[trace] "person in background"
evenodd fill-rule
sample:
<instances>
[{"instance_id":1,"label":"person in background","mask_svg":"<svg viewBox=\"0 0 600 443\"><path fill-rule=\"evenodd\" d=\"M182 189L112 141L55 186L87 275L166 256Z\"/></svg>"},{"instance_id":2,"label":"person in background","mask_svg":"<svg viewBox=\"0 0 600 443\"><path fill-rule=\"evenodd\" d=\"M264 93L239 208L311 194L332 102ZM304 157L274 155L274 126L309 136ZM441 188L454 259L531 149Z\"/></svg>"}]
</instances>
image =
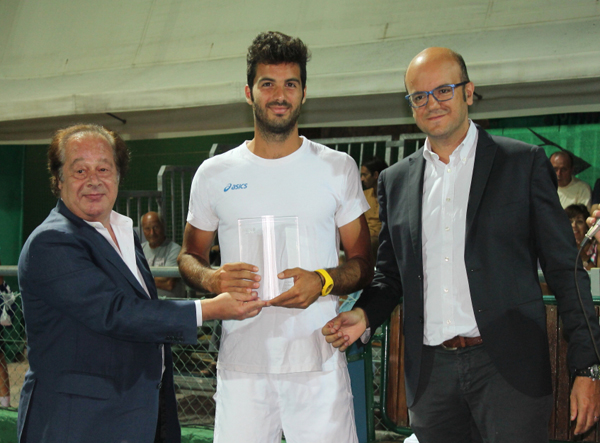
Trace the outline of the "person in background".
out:
<instances>
[{"instance_id":1,"label":"person in background","mask_svg":"<svg viewBox=\"0 0 600 443\"><path fill-rule=\"evenodd\" d=\"M582 204L573 204L564 209L570 220L578 249L580 246L588 229L586 221L590 216L590 214L586 206ZM585 269L588 270L597 266L597 244L594 240L593 242L588 242L581 251L579 255Z\"/></svg>"},{"instance_id":2,"label":"person in background","mask_svg":"<svg viewBox=\"0 0 600 443\"><path fill-rule=\"evenodd\" d=\"M0 349L0 406L5 408L10 406L10 384L8 368L4 352L5 351ZM3 276L0 276L0 302L4 305L3 316L9 315L7 311L11 308L6 308L7 298L4 296L10 296L11 290L8 284L4 280ZM11 327L7 324L0 327L0 332L5 327ZM0 344L4 341L0 339Z\"/></svg>"},{"instance_id":3,"label":"person in background","mask_svg":"<svg viewBox=\"0 0 600 443\"><path fill-rule=\"evenodd\" d=\"M146 241L142 243L142 248L147 261L151 267L177 267L177 257L181 249L181 246L169 239L167 239L165 234L166 228L163 218L157 213L152 211L143 215L141 222L144 235ZM159 297L170 297L181 298L185 297L185 288L181 279L172 277L154 277Z\"/></svg>"},{"instance_id":4,"label":"person in background","mask_svg":"<svg viewBox=\"0 0 600 443\"><path fill-rule=\"evenodd\" d=\"M590 185L583 181L573 176L573 156L567 151L559 151L554 153L550 157L550 161L557 176L558 183L558 187L557 191L561 205L564 208L572 204L584 204L589 210L592 203L592 195Z\"/></svg>"},{"instance_id":5,"label":"person in background","mask_svg":"<svg viewBox=\"0 0 600 443\"><path fill-rule=\"evenodd\" d=\"M363 163L361 167L361 179L365 197L371 208L365 214L370 233L372 257L376 260L377 251L379 244L378 236L381 229L381 222L379 218L379 206L377 198L377 186L379 175L382 171L388 167L386 162L376 157Z\"/></svg>"}]
</instances>

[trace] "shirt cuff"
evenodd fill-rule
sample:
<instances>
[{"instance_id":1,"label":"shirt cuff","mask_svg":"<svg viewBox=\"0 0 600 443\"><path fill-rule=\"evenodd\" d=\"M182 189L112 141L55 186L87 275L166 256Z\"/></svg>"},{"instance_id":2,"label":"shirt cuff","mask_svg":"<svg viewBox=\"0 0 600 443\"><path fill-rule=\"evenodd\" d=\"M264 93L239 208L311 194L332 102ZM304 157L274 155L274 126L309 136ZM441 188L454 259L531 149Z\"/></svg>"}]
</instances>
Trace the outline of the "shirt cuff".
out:
<instances>
[{"instance_id":1,"label":"shirt cuff","mask_svg":"<svg viewBox=\"0 0 600 443\"><path fill-rule=\"evenodd\" d=\"M361 336L360 339L363 344L367 344L371 337L371 330L369 326Z\"/></svg>"},{"instance_id":2,"label":"shirt cuff","mask_svg":"<svg viewBox=\"0 0 600 443\"><path fill-rule=\"evenodd\" d=\"M196 315L197 325L198 327L202 326L202 311L201 300L195 300L194 302L196 306Z\"/></svg>"}]
</instances>

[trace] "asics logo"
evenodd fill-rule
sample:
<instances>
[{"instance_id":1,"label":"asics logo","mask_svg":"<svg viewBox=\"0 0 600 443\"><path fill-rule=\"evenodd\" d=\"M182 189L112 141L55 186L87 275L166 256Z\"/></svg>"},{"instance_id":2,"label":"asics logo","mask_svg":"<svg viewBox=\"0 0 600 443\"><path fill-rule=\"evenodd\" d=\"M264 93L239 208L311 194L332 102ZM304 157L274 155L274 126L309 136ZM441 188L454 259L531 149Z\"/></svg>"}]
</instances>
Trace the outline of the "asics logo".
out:
<instances>
[{"instance_id":1,"label":"asics logo","mask_svg":"<svg viewBox=\"0 0 600 443\"><path fill-rule=\"evenodd\" d=\"M237 184L233 184L229 183L224 189L224 192L231 190L246 189L247 187L247 183Z\"/></svg>"}]
</instances>

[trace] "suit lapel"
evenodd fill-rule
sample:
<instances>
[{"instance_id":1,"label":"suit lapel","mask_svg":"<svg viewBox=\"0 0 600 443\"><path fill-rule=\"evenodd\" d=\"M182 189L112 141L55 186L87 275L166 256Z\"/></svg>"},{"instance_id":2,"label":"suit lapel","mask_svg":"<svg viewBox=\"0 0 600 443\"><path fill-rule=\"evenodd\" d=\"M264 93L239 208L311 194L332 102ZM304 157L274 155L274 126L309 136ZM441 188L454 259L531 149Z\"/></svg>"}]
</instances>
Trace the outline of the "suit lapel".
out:
<instances>
[{"instance_id":1,"label":"suit lapel","mask_svg":"<svg viewBox=\"0 0 600 443\"><path fill-rule=\"evenodd\" d=\"M408 203L409 223L413 248L415 256L422 266L421 222L422 214L423 184L425 161L422 148L413 155L409 159L409 175L407 184L409 188L408 195Z\"/></svg>"},{"instance_id":2,"label":"suit lapel","mask_svg":"<svg viewBox=\"0 0 600 443\"><path fill-rule=\"evenodd\" d=\"M497 146L486 132L477 127L478 131L478 140L476 148L475 159L467 210L466 219L466 233L468 234L472 226L491 171L496 152Z\"/></svg>"},{"instance_id":3,"label":"suit lapel","mask_svg":"<svg viewBox=\"0 0 600 443\"><path fill-rule=\"evenodd\" d=\"M137 279L131 272L128 267L110 243L93 227L88 224L83 220L75 215L69 210L60 198L57 205L58 211L72 222L76 226L80 229L87 230L85 236L95 247L97 255L107 260L114 266L115 270L124 276L127 280L136 290L139 294L138 295L147 298L146 292L142 287ZM136 256L137 254L137 245L136 247Z\"/></svg>"},{"instance_id":4,"label":"suit lapel","mask_svg":"<svg viewBox=\"0 0 600 443\"><path fill-rule=\"evenodd\" d=\"M135 246L136 262L149 293L151 299L158 299L155 283L148 264L143 252L143 251L137 235L134 231L134 242Z\"/></svg>"}]
</instances>

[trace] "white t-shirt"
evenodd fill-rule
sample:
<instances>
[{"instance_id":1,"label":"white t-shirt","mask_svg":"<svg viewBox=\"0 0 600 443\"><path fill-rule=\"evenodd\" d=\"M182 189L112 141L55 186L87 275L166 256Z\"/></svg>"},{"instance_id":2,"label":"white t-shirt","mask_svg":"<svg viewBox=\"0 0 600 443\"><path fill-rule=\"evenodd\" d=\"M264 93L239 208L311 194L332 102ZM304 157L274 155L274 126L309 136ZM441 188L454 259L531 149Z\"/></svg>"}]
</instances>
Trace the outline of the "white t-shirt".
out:
<instances>
[{"instance_id":1,"label":"white t-shirt","mask_svg":"<svg viewBox=\"0 0 600 443\"><path fill-rule=\"evenodd\" d=\"M181 246L174 242L166 238L165 241L159 246L155 248L151 248L147 240L141 245L148 264L152 267L163 267L178 266L177 262L177 258L181 249ZM185 290L183 282L180 278L177 278L173 290L169 291L157 287L157 292L159 297L168 297L185 298Z\"/></svg>"},{"instance_id":2,"label":"white t-shirt","mask_svg":"<svg viewBox=\"0 0 600 443\"><path fill-rule=\"evenodd\" d=\"M591 188L589 184L573 176L571 181L566 187L558 187L557 191L559 196L560 202L562 207L565 208L573 204L584 204L589 210L591 206Z\"/></svg>"},{"instance_id":3,"label":"white t-shirt","mask_svg":"<svg viewBox=\"0 0 600 443\"><path fill-rule=\"evenodd\" d=\"M356 219L369 208L363 194L358 169L354 160L349 156L303 138L303 143L297 151L281 159L264 159L250 152L245 143L230 151L207 160L199 168L193 180L187 221L196 228L207 231L218 231L222 263L239 261L238 219L260 217L265 215L298 217L300 260L300 267L309 271L338 266L339 240L338 228ZM224 321L218 367L234 371L254 373L284 373L331 370L345 363L344 356L327 343L320 332L324 324L337 315L337 296L330 295L319 299L305 310L274 307L265 308L258 316L241 321Z\"/></svg>"}]
</instances>

